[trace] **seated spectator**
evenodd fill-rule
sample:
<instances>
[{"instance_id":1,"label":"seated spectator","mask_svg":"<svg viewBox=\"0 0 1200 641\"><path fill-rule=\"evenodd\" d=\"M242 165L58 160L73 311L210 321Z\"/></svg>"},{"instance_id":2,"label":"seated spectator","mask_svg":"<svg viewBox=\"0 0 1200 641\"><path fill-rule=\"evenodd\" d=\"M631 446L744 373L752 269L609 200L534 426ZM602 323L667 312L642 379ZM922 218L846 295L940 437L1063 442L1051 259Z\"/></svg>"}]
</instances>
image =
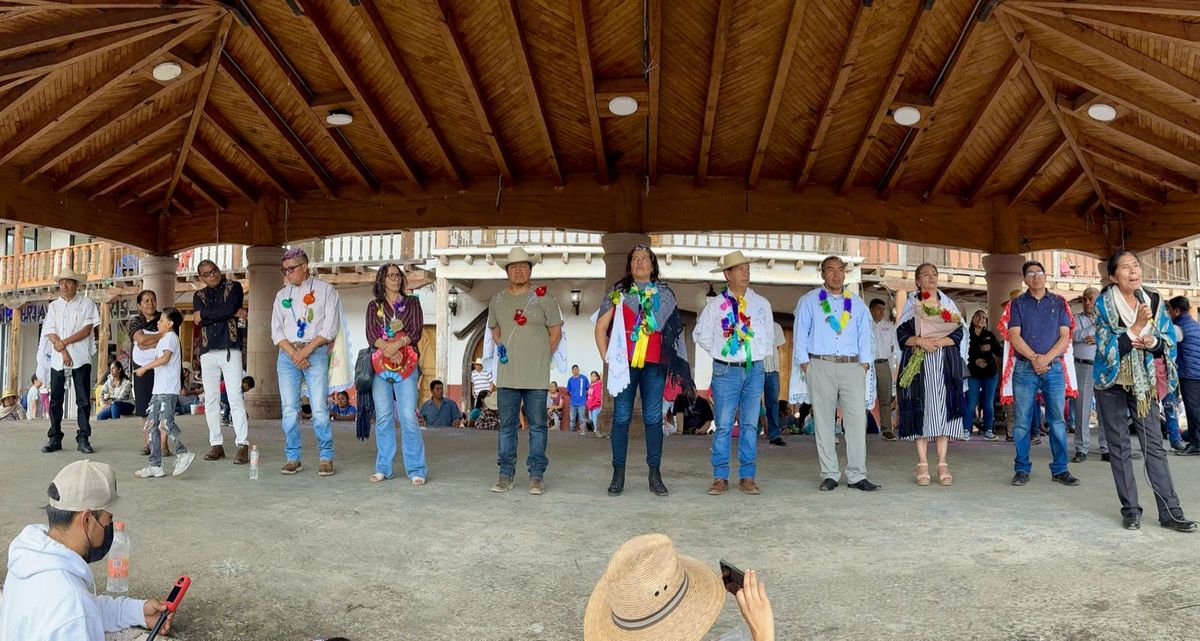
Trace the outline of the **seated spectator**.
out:
<instances>
[{"instance_id":1,"label":"seated spectator","mask_svg":"<svg viewBox=\"0 0 1200 641\"><path fill-rule=\"evenodd\" d=\"M222 415L221 420L222 426L228 426L232 425L231 409L229 405L225 387L225 380L221 381L221 409ZM255 381L253 377L249 376L244 376L241 383L241 387L243 396L255 387Z\"/></svg>"},{"instance_id":2,"label":"seated spectator","mask_svg":"<svg viewBox=\"0 0 1200 641\"><path fill-rule=\"evenodd\" d=\"M499 430L499 420L497 396L494 383L490 385L490 389L480 393L479 397L481 405L480 410L480 415L476 419L474 425L475 429L488 430Z\"/></svg>"},{"instance_id":3,"label":"seated spectator","mask_svg":"<svg viewBox=\"0 0 1200 641\"><path fill-rule=\"evenodd\" d=\"M444 384L439 380L435 380L430 384L431 398L423 403L418 413L418 419L421 427L462 427L463 415L455 401L444 398Z\"/></svg>"},{"instance_id":4,"label":"seated spectator","mask_svg":"<svg viewBox=\"0 0 1200 641\"><path fill-rule=\"evenodd\" d=\"M193 380L191 363L185 361L182 365L180 392L177 401L177 405L176 414L187 414L191 413L190 406L200 404L203 399L203 389L201 384Z\"/></svg>"},{"instance_id":5,"label":"seated spectator","mask_svg":"<svg viewBox=\"0 0 1200 641\"><path fill-rule=\"evenodd\" d=\"M36 417L47 417L40 410L41 389L44 385L35 373L31 380L31 386L26 395L25 402L26 416L31 420Z\"/></svg>"},{"instance_id":6,"label":"seated spectator","mask_svg":"<svg viewBox=\"0 0 1200 641\"><path fill-rule=\"evenodd\" d=\"M97 596L94 592L94 579L89 563L96 563L105 557L112 545L115 515L121 512L122 503L117 494L115 474L108 464L82 460L68 464L56 475L48 490L49 500L45 508L49 525L28 525L12 542L8 551L8 572L5 582L4 598L0 601L0 640L104 641L106 631L115 632L135 626L152 627L166 607L159 599L141 600L125 597ZM169 618L161 633L169 632Z\"/></svg>"},{"instance_id":7,"label":"seated spectator","mask_svg":"<svg viewBox=\"0 0 1200 641\"><path fill-rule=\"evenodd\" d=\"M331 420L336 421L344 421L355 422L357 419L357 408L349 403L349 397L348 393L344 391L335 393L335 403L331 405L329 411Z\"/></svg>"},{"instance_id":8,"label":"seated spectator","mask_svg":"<svg viewBox=\"0 0 1200 641\"><path fill-rule=\"evenodd\" d=\"M663 534L648 534L633 538L617 549L589 598L584 617L584 641L623 641L635 639L662 641L699 641L704 638L722 611L727 591L737 590L735 598L753 641L774 641L774 616L764 587L753 570L746 571L741 589L725 585L718 570L697 559L678 554L671 539Z\"/></svg>"},{"instance_id":9,"label":"seated spectator","mask_svg":"<svg viewBox=\"0 0 1200 641\"><path fill-rule=\"evenodd\" d=\"M124 368L119 361L114 361L110 366L110 373L100 391L100 409L97 414L97 420L120 419L122 415L132 415L134 411L132 382L126 374Z\"/></svg>"},{"instance_id":10,"label":"seated spectator","mask_svg":"<svg viewBox=\"0 0 1200 641\"><path fill-rule=\"evenodd\" d=\"M10 421L25 420L25 413L19 402L18 394L13 389L6 389L0 399L0 421Z\"/></svg>"},{"instance_id":11,"label":"seated spectator","mask_svg":"<svg viewBox=\"0 0 1200 641\"><path fill-rule=\"evenodd\" d=\"M690 388L683 393L679 394L668 412L668 420L674 423L680 434L706 434L714 417L712 406L708 399L698 395L694 388Z\"/></svg>"},{"instance_id":12,"label":"seated spectator","mask_svg":"<svg viewBox=\"0 0 1200 641\"><path fill-rule=\"evenodd\" d=\"M301 405L300 410L298 415L299 419L307 421L312 419L312 410L310 400L307 395L302 395L300 399Z\"/></svg>"},{"instance_id":13,"label":"seated spectator","mask_svg":"<svg viewBox=\"0 0 1200 641\"><path fill-rule=\"evenodd\" d=\"M558 428L563 431L566 431L567 427L563 420L567 407L567 401L568 397L560 391L557 382L551 381L547 396L547 400L548 428Z\"/></svg>"}]
</instances>

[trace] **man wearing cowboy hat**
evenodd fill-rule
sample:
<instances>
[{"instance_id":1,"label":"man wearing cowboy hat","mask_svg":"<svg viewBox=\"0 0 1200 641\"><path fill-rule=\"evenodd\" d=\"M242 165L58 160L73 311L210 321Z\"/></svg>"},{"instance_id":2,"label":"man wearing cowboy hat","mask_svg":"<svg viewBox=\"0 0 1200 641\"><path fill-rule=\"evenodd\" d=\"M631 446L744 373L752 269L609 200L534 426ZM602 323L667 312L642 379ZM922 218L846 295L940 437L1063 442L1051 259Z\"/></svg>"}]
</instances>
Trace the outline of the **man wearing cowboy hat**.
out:
<instances>
[{"instance_id":1,"label":"man wearing cowboy hat","mask_svg":"<svg viewBox=\"0 0 1200 641\"><path fill-rule=\"evenodd\" d=\"M709 299L693 331L693 339L714 359L711 389L715 407L715 432L711 458L714 479L709 489L710 496L724 494L728 486L731 433L736 415L740 428L738 451L739 467L739 488L746 494L759 494L760 490L756 482L757 424L765 380L763 360L774 347L774 322L770 302L749 288L751 260L739 250L723 256L720 267L711 272L723 272L728 286L717 296Z\"/></svg>"},{"instance_id":2,"label":"man wearing cowboy hat","mask_svg":"<svg viewBox=\"0 0 1200 641\"><path fill-rule=\"evenodd\" d=\"M530 285L533 259L522 247L515 247L498 263L508 274L508 286L493 297L489 304L488 326L495 344L498 362L496 382L500 422L498 453L499 477L491 492L505 493L513 487L518 443L519 413L523 405L529 428L529 454L527 460L530 482L530 495L544 494L543 476L549 464L546 456L547 426L547 400L551 355L555 353L562 336L563 319L556 299L544 288Z\"/></svg>"},{"instance_id":3,"label":"man wearing cowboy hat","mask_svg":"<svg viewBox=\"0 0 1200 641\"><path fill-rule=\"evenodd\" d=\"M159 599L141 600L124 597L96 596L91 564L100 561L109 553L114 537L114 529L124 525L113 523L116 516L131 509L117 493L115 474L109 465L84 459L66 465L55 477L48 490L47 525L29 524L12 542L8 551L8 567L4 597L0 602L0 641L104 641L106 631L117 631L136 626L152 627L166 607ZM170 627L170 617L161 632L166 633Z\"/></svg>"},{"instance_id":4,"label":"man wearing cowboy hat","mask_svg":"<svg viewBox=\"0 0 1200 641\"><path fill-rule=\"evenodd\" d=\"M50 360L50 426L47 443L41 450L45 453L61 450L64 436L61 425L64 412L65 388L67 377L71 379L76 398L78 427L76 438L78 451L87 454L94 453L90 441L91 430L90 421L91 357L97 351L92 329L100 322L96 304L87 297L78 295L79 284L85 280L71 268L66 266L56 277L61 295L48 305L41 336L48 341L53 350Z\"/></svg>"},{"instance_id":5,"label":"man wearing cowboy hat","mask_svg":"<svg viewBox=\"0 0 1200 641\"><path fill-rule=\"evenodd\" d=\"M489 390L493 382L492 374L484 368L483 358L476 358L473 363L473 370L471 374L471 382L472 392L471 405L474 405L480 393Z\"/></svg>"}]
</instances>

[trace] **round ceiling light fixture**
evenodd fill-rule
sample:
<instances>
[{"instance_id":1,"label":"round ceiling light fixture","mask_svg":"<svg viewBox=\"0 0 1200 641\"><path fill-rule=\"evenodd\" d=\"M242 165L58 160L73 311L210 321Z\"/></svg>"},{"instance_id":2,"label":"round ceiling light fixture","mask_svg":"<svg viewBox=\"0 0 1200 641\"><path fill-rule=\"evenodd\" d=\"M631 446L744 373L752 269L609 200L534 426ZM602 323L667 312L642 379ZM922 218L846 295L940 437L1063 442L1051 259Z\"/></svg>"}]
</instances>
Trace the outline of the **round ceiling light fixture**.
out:
<instances>
[{"instance_id":1,"label":"round ceiling light fixture","mask_svg":"<svg viewBox=\"0 0 1200 641\"><path fill-rule=\"evenodd\" d=\"M921 113L917 108L910 106L904 106L895 110L892 115L895 122L900 125L910 127L918 123L921 118Z\"/></svg>"},{"instance_id":2,"label":"round ceiling light fixture","mask_svg":"<svg viewBox=\"0 0 1200 641\"><path fill-rule=\"evenodd\" d=\"M635 98L628 96L618 96L609 100L608 104L608 108L611 113L617 116L628 116L633 114L637 111L639 104Z\"/></svg>"},{"instance_id":3,"label":"round ceiling light fixture","mask_svg":"<svg viewBox=\"0 0 1200 641\"><path fill-rule=\"evenodd\" d=\"M157 64L153 69L152 74L157 81L164 82L171 81L177 79L182 73L182 69L181 65L173 61L168 61Z\"/></svg>"},{"instance_id":4,"label":"round ceiling light fixture","mask_svg":"<svg viewBox=\"0 0 1200 641\"><path fill-rule=\"evenodd\" d=\"M337 127L348 125L353 122L353 115L348 111L344 109L334 109L329 112L326 118L327 123L332 126Z\"/></svg>"},{"instance_id":5,"label":"round ceiling light fixture","mask_svg":"<svg viewBox=\"0 0 1200 641\"><path fill-rule=\"evenodd\" d=\"M1117 114L1116 109L1111 105L1103 103L1097 103L1089 106L1087 112L1090 118L1099 122L1111 122L1116 118Z\"/></svg>"}]
</instances>

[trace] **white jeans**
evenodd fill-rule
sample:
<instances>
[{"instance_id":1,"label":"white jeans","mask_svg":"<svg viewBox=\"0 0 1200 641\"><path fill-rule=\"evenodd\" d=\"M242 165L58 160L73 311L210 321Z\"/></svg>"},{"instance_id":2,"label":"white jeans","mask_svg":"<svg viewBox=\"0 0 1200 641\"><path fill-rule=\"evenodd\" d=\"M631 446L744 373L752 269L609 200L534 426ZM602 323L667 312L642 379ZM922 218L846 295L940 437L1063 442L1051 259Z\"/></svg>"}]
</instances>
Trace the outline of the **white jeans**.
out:
<instances>
[{"instance_id":1,"label":"white jeans","mask_svg":"<svg viewBox=\"0 0 1200 641\"><path fill-rule=\"evenodd\" d=\"M240 350L216 350L202 354L200 360L205 402L205 414L209 430L210 446L223 446L223 437L221 431L221 395L220 384L223 376L226 384L226 391L235 433L235 444L240 445L248 445L248 422L241 388L242 372L242 356Z\"/></svg>"}]
</instances>

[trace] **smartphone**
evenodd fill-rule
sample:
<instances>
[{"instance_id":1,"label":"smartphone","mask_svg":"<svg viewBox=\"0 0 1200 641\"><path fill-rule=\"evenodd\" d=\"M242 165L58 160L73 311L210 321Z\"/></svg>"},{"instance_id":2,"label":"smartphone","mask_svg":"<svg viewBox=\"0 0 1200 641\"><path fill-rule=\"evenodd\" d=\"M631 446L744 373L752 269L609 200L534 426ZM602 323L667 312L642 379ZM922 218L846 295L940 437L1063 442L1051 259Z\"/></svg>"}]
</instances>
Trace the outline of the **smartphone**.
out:
<instances>
[{"instance_id":1,"label":"smartphone","mask_svg":"<svg viewBox=\"0 0 1200 641\"><path fill-rule=\"evenodd\" d=\"M744 572L733 566L724 560L719 561L722 577L722 581L727 591L735 595L743 588L744 580Z\"/></svg>"}]
</instances>

